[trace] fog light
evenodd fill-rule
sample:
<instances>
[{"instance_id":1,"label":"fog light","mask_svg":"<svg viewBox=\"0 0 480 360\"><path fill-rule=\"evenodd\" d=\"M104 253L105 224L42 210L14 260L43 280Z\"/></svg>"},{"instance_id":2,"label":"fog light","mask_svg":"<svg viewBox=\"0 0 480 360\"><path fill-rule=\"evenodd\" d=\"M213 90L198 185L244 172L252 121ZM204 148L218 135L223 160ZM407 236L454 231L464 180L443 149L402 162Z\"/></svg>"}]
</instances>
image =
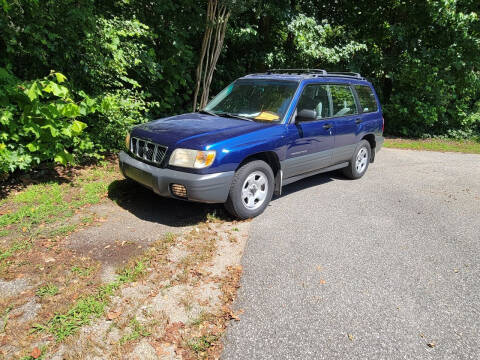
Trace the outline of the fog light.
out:
<instances>
[{"instance_id":1,"label":"fog light","mask_svg":"<svg viewBox=\"0 0 480 360\"><path fill-rule=\"evenodd\" d=\"M171 192L176 196L182 198L187 198L187 190L185 187L185 186L178 184L172 184L170 185L171 189Z\"/></svg>"}]
</instances>

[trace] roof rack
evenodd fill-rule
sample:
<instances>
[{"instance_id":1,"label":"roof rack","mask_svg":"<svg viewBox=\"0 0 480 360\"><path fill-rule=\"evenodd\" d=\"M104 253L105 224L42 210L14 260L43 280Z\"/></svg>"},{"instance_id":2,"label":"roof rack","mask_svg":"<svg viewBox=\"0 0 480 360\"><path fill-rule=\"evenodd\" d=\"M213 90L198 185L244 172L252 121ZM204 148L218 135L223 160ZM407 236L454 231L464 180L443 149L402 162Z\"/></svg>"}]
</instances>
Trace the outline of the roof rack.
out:
<instances>
[{"instance_id":1,"label":"roof rack","mask_svg":"<svg viewBox=\"0 0 480 360\"><path fill-rule=\"evenodd\" d=\"M352 78L361 79L365 78L358 73L352 72L328 72L322 69L270 69L272 70L267 70L266 74L270 75L271 74L297 74L310 75L313 77L320 77L324 76Z\"/></svg>"},{"instance_id":2,"label":"roof rack","mask_svg":"<svg viewBox=\"0 0 480 360\"><path fill-rule=\"evenodd\" d=\"M328 71L321 69L269 69L271 70L267 70L267 74L278 73L303 74L321 74L326 75Z\"/></svg>"},{"instance_id":3,"label":"roof rack","mask_svg":"<svg viewBox=\"0 0 480 360\"><path fill-rule=\"evenodd\" d=\"M353 72L329 72L328 75L331 75L336 76L334 75L342 76L346 76L358 78L363 78L359 73Z\"/></svg>"}]
</instances>

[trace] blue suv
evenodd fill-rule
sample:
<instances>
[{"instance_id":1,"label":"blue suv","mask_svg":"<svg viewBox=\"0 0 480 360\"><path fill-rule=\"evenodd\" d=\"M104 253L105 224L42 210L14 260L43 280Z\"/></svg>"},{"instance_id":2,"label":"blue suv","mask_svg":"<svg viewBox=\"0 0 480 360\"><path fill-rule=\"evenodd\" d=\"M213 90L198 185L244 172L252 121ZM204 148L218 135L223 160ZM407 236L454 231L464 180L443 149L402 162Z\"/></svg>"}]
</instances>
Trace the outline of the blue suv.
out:
<instances>
[{"instance_id":1,"label":"blue suv","mask_svg":"<svg viewBox=\"0 0 480 360\"><path fill-rule=\"evenodd\" d=\"M363 176L383 143L383 133L384 123L380 103L371 83L357 73L333 73L320 70L284 69L249 75L236 80L221 92L203 109L196 113L191 113L160 119L134 127L126 139L126 150L119 153L119 165L123 175L151 189L162 196L207 203L225 203L226 209L235 217L242 219L254 217L262 213L274 194L281 195L282 186L312 175L341 168L348 178L357 179Z\"/></svg>"}]
</instances>

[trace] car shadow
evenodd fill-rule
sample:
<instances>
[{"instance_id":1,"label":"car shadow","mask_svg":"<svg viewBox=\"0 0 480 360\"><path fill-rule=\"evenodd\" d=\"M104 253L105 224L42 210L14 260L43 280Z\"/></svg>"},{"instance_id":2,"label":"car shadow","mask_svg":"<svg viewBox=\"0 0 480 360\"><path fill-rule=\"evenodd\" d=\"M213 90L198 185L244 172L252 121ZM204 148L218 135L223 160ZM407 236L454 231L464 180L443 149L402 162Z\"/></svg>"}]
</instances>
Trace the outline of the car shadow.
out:
<instances>
[{"instance_id":1,"label":"car shadow","mask_svg":"<svg viewBox=\"0 0 480 360\"><path fill-rule=\"evenodd\" d=\"M221 204L207 204L191 202L162 197L156 194L151 190L131 181L125 179L123 180L116 180L111 183L108 188L108 197L115 202L122 208L128 211L140 219L173 227L180 227L193 225L206 220L210 217L214 217L223 220L231 220Z\"/></svg>"},{"instance_id":2,"label":"car shadow","mask_svg":"<svg viewBox=\"0 0 480 360\"><path fill-rule=\"evenodd\" d=\"M214 217L222 220L229 221L233 220L224 208L222 204L206 204L161 197L153 192L153 191L127 179L113 181L108 188L108 197L118 205L140 219L173 227L180 227L193 225L206 220L210 217ZM337 171L334 171L309 177L283 187L281 196L275 196L272 201L288 196L293 193L324 184L333 181L346 181L347 179Z\"/></svg>"}]
</instances>

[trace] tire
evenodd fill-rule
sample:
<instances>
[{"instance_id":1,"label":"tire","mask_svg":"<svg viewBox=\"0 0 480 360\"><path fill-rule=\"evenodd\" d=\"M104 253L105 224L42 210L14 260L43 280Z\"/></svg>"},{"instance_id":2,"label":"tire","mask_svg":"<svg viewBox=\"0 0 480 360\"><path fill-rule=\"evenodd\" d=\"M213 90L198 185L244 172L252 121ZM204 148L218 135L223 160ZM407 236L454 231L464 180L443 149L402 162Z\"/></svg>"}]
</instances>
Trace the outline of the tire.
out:
<instances>
[{"instance_id":1,"label":"tire","mask_svg":"<svg viewBox=\"0 0 480 360\"><path fill-rule=\"evenodd\" d=\"M358 179L362 177L366 172L368 168L370 162L371 156L371 150L370 143L365 140L361 140L358 144L348 166L343 169L343 173L347 178L352 179Z\"/></svg>"},{"instance_id":2,"label":"tire","mask_svg":"<svg viewBox=\"0 0 480 360\"><path fill-rule=\"evenodd\" d=\"M274 177L272 169L266 162L259 160L255 160L240 167L235 174L230 189L228 198L225 207L232 216L239 219L246 219L255 217L261 214L268 205L272 197L274 190Z\"/></svg>"}]
</instances>

